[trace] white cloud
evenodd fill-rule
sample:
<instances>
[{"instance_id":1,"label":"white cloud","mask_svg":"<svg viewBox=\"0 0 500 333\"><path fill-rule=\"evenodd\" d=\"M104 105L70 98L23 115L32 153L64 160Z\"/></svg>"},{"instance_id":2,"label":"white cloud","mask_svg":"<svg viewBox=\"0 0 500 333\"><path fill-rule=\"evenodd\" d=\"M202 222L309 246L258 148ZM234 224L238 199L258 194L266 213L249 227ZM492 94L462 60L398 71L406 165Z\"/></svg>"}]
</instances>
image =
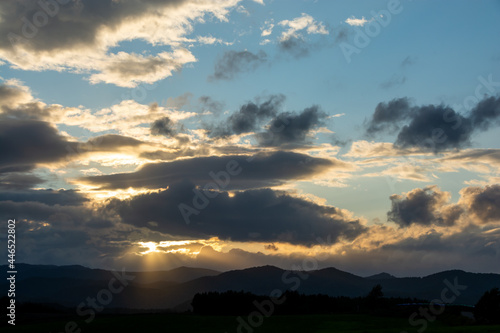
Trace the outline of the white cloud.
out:
<instances>
[{"instance_id":1,"label":"white cloud","mask_svg":"<svg viewBox=\"0 0 500 333\"><path fill-rule=\"evenodd\" d=\"M265 22L263 27L261 27L261 32L262 30L261 36L263 37L271 35L274 27L273 20L270 20Z\"/></svg>"},{"instance_id":2,"label":"white cloud","mask_svg":"<svg viewBox=\"0 0 500 333\"><path fill-rule=\"evenodd\" d=\"M218 44L231 45L234 43L230 42L226 42L219 38L214 37L210 35L208 36L199 36L197 37L197 41L201 44L211 45Z\"/></svg>"},{"instance_id":3,"label":"white cloud","mask_svg":"<svg viewBox=\"0 0 500 333\"><path fill-rule=\"evenodd\" d=\"M242 5L241 5L237 7L236 11L238 12L246 15L249 16L250 14L246 8Z\"/></svg>"},{"instance_id":4,"label":"white cloud","mask_svg":"<svg viewBox=\"0 0 500 333\"><path fill-rule=\"evenodd\" d=\"M355 16L352 16L344 21L351 26L363 26L367 23L373 21L373 19L369 20L368 20L363 16L360 20L359 18L355 18Z\"/></svg>"},{"instance_id":5,"label":"white cloud","mask_svg":"<svg viewBox=\"0 0 500 333\"><path fill-rule=\"evenodd\" d=\"M195 23L204 23L207 14L221 21L226 21L229 10L237 5L240 0L186 0L178 2L149 0L137 1L138 0L122 1L102 0L91 6L81 1L79 7L75 7L73 2L60 6L54 17L47 16L47 24L37 27L20 20L19 17L32 18L34 12L43 12L36 1L23 3L13 0L0 1L0 10L3 18L0 22L0 61L5 60L13 68L38 71L53 70L89 74L92 83L102 82L131 87L143 82L151 83L172 75L173 71L188 63L196 61L195 57L185 47L194 40L185 37L193 32ZM123 52L113 53L108 52L113 48L119 48L122 41L142 40L154 46L167 46L170 50L146 56ZM202 38L201 42L210 40Z\"/></svg>"},{"instance_id":6,"label":"white cloud","mask_svg":"<svg viewBox=\"0 0 500 333\"><path fill-rule=\"evenodd\" d=\"M292 20L284 20L279 22L279 25L289 28L281 34L281 41L289 40L289 38L296 37L294 38L300 37L299 31L305 30L307 34L321 34L325 35L329 34L329 33L324 24L320 22L315 21L313 17L305 13L301 13L303 15Z\"/></svg>"},{"instance_id":7,"label":"white cloud","mask_svg":"<svg viewBox=\"0 0 500 333\"><path fill-rule=\"evenodd\" d=\"M110 56L101 64L101 72L97 74L92 74L89 79L91 83L95 84L101 82L110 83L124 87L134 87L141 83L153 83L166 77L171 76L173 71L179 70L185 64L196 61L194 55L185 49L178 49L170 53L165 52L161 53L156 56L151 56L145 57L137 54L121 52Z\"/></svg>"}]
</instances>

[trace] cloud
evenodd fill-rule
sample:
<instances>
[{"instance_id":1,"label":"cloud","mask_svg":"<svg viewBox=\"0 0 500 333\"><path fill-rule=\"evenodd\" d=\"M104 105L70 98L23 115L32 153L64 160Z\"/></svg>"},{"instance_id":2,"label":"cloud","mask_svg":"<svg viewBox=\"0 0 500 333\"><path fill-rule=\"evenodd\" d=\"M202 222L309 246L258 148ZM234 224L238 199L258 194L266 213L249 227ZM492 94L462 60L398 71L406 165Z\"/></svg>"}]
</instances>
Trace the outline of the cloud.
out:
<instances>
[{"instance_id":1,"label":"cloud","mask_svg":"<svg viewBox=\"0 0 500 333\"><path fill-rule=\"evenodd\" d=\"M321 206L302 199L292 197L282 192L273 191L269 189L249 190L229 196L227 192L223 192L214 197L211 193L204 193L212 197L207 207L196 215L191 215L190 224L186 224L177 206L182 203L192 204L194 184L187 182L173 184L168 190L138 196L126 201L114 200L109 204L109 208L118 212L124 223L191 238L201 238L218 237L224 240L251 242L272 242L276 241L311 246L317 243L317 238L329 235L334 242L342 239L353 240L367 229L357 220L345 215L343 211L331 206Z\"/></svg>"},{"instance_id":2,"label":"cloud","mask_svg":"<svg viewBox=\"0 0 500 333\"><path fill-rule=\"evenodd\" d=\"M82 196L77 190L60 190L44 189L42 190L28 190L6 191L0 191L0 201L25 202L36 202L52 206L56 205L65 206L78 206L90 200Z\"/></svg>"},{"instance_id":3,"label":"cloud","mask_svg":"<svg viewBox=\"0 0 500 333\"><path fill-rule=\"evenodd\" d=\"M283 31L279 39L279 49L290 54L296 58L300 58L308 55L311 45L308 44L305 38L304 34L310 35L313 34L327 35L330 33L322 22L318 22L310 15L302 13L302 15L292 20L284 20L277 23L281 26L288 29Z\"/></svg>"},{"instance_id":4,"label":"cloud","mask_svg":"<svg viewBox=\"0 0 500 333\"><path fill-rule=\"evenodd\" d=\"M273 243L271 244L266 245L263 247L267 250L273 251L277 251L280 249Z\"/></svg>"},{"instance_id":5,"label":"cloud","mask_svg":"<svg viewBox=\"0 0 500 333\"><path fill-rule=\"evenodd\" d=\"M181 69L183 65L196 61L196 58L186 49L178 49L171 53L163 52L155 56L145 56L120 52L114 55L110 55L106 61L100 68L100 73L90 75L89 80L93 85L101 82L114 84L118 86L131 88L136 86L140 83L146 83L150 84L172 75L173 72Z\"/></svg>"},{"instance_id":6,"label":"cloud","mask_svg":"<svg viewBox=\"0 0 500 333\"><path fill-rule=\"evenodd\" d=\"M373 21L373 19L369 20L365 19L364 15L361 19L354 17L356 16L351 16L351 17L346 19L345 22L351 26L358 26L362 27L363 26L367 23Z\"/></svg>"},{"instance_id":7,"label":"cloud","mask_svg":"<svg viewBox=\"0 0 500 333\"><path fill-rule=\"evenodd\" d=\"M458 171L460 168L468 171L481 173L489 176L500 173L500 149L469 149L458 152L445 154L445 156L437 160L436 163L444 169L451 171Z\"/></svg>"},{"instance_id":8,"label":"cloud","mask_svg":"<svg viewBox=\"0 0 500 333\"><path fill-rule=\"evenodd\" d=\"M80 227L99 228L112 227L113 223L100 212L89 209L75 201L76 205L72 205L70 201L63 201L68 199L68 195L63 193L55 193L50 196L50 193L42 193L38 195L39 200L44 198L49 203L44 203L41 201L22 201L18 202L10 200L0 201L0 217L6 220L15 217L22 221L35 221L41 223L46 223L54 227L67 230L75 229ZM61 200L61 203L54 203L48 200Z\"/></svg>"},{"instance_id":9,"label":"cloud","mask_svg":"<svg viewBox=\"0 0 500 333\"><path fill-rule=\"evenodd\" d=\"M218 178L220 182L226 183L226 189L243 189L274 186L279 185L288 180L295 179L303 179L318 174L336 166L337 162L321 158L313 158L307 155L289 152L277 152L273 153L262 153L251 156L241 156L236 155L201 157L177 160L169 162L146 164L133 173L120 173L108 175L84 177L79 180L85 183L98 186L104 189L147 188L165 188L182 179L187 179L198 185L203 185L214 182L214 178ZM227 174L228 165L233 165L235 170L241 170L241 173L227 179L220 174Z\"/></svg>"},{"instance_id":10,"label":"cloud","mask_svg":"<svg viewBox=\"0 0 500 333\"><path fill-rule=\"evenodd\" d=\"M190 104L190 101L193 96L193 94L189 92L188 92L176 97L168 97L166 102L165 105L167 108L180 109L185 106ZM157 107L159 105L155 104L156 108Z\"/></svg>"},{"instance_id":11,"label":"cloud","mask_svg":"<svg viewBox=\"0 0 500 333\"><path fill-rule=\"evenodd\" d=\"M394 99L388 103L379 103L376 108L371 120L366 123L366 134L372 135L378 132L399 130L395 143L396 147L405 149L416 147L426 151L438 152L453 149L457 150L471 145L472 135L480 131L484 131L493 126L499 125L500 111L500 96L495 97L487 97L481 101L465 115L458 113L450 107L443 105L426 105L418 107L410 107L407 98Z\"/></svg>"},{"instance_id":12,"label":"cloud","mask_svg":"<svg viewBox=\"0 0 500 333\"><path fill-rule=\"evenodd\" d=\"M57 130L48 123L40 121L30 120L23 121L19 120L9 120L5 119L0 122L0 150L2 153L0 156L0 173L16 171L26 171L34 168L37 163L45 163L57 161L62 159L68 155L68 149L74 148L74 144L67 142L63 137L59 135Z\"/></svg>"},{"instance_id":13,"label":"cloud","mask_svg":"<svg viewBox=\"0 0 500 333\"><path fill-rule=\"evenodd\" d=\"M263 64L267 62L267 54L262 50L257 53L253 53L247 50L241 51L236 51L232 50L230 51L226 51L217 61L214 67L214 73L209 78L209 80L232 80L240 73L253 71Z\"/></svg>"},{"instance_id":14,"label":"cloud","mask_svg":"<svg viewBox=\"0 0 500 333\"><path fill-rule=\"evenodd\" d=\"M292 55L296 58L304 57L308 55L310 46L302 37L289 37L279 42L279 46L280 50L284 51Z\"/></svg>"},{"instance_id":15,"label":"cloud","mask_svg":"<svg viewBox=\"0 0 500 333\"><path fill-rule=\"evenodd\" d=\"M199 36L197 37L197 41L202 44L208 45L221 44L227 45L231 45L234 43L228 42L224 42L222 39L214 37L210 35L208 36ZM249 14L243 6L239 6L238 9L239 12ZM240 7L243 11L239 11Z\"/></svg>"},{"instance_id":16,"label":"cloud","mask_svg":"<svg viewBox=\"0 0 500 333\"><path fill-rule=\"evenodd\" d=\"M307 143L308 138L312 131L313 130L323 123L327 116L327 114L321 111L318 106L313 106L303 110L300 114L295 114L286 112L278 114L270 123L267 131L257 134L256 137L260 145L265 146L301 145Z\"/></svg>"},{"instance_id":17,"label":"cloud","mask_svg":"<svg viewBox=\"0 0 500 333\"><path fill-rule=\"evenodd\" d=\"M150 129L152 135L163 135L168 137L173 136L177 133L176 132L172 122L170 118L168 117L164 117L159 119L158 119L153 122Z\"/></svg>"},{"instance_id":18,"label":"cloud","mask_svg":"<svg viewBox=\"0 0 500 333\"><path fill-rule=\"evenodd\" d=\"M264 37L268 36L272 34L272 31L274 27L273 21L272 19L268 21L265 21L264 26L261 27L261 36Z\"/></svg>"},{"instance_id":19,"label":"cloud","mask_svg":"<svg viewBox=\"0 0 500 333\"><path fill-rule=\"evenodd\" d=\"M311 16L303 12L301 16L291 20L284 20L279 22L279 25L288 29L282 33L280 40L283 41L293 37L297 38L301 34L298 32L305 32L308 34L319 34L326 35L330 33L322 22L318 22Z\"/></svg>"},{"instance_id":20,"label":"cloud","mask_svg":"<svg viewBox=\"0 0 500 333\"><path fill-rule=\"evenodd\" d=\"M168 117L173 121L178 121L195 116L196 112L189 112L172 109L160 106L155 103L148 105L140 104L132 100L125 100L108 108L104 108L95 112L91 110L81 108L72 110L65 113L59 121L71 126L78 126L93 132L115 131L126 136L131 136L143 140L150 139L150 124L159 118ZM172 99L171 103L175 103ZM178 99L177 103L181 103Z\"/></svg>"},{"instance_id":21,"label":"cloud","mask_svg":"<svg viewBox=\"0 0 500 333\"><path fill-rule=\"evenodd\" d=\"M369 135L382 131L388 131L395 130L399 129L398 124L401 121L406 119L410 117L410 110L411 110L408 98L398 98L392 100L389 102L382 102L377 105L371 119L366 125L366 131Z\"/></svg>"},{"instance_id":22,"label":"cloud","mask_svg":"<svg viewBox=\"0 0 500 333\"><path fill-rule=\"evenodd\" d=\"M499 183L483 187L468 187L461 190L461 198L460 203L466 206L468 211L475 219L480 224L485 224L491 222L500 222L500 187Z\"/></svg>"},{"instance_id":23,"label":"cloud","mask_svg":"<svg viewBox=\"0 0 500 333\"><path fill-rule=\"evenodd\" d=\"M344 154L345 157L364 158L368 158L391 157L409 155L422 155L423 153L418 151L415 149L409 150L411 149L397 149L392 143L386 142L375 142L373 141L369 142L365 140L359 140L352 143L350 149L348 153Z\"/></svg>"},{"instance_id":24,"label":"cloud","mask_svg":"<svg viewBox=\"0 0 500 333\"><path fill-rule=\"evenodd\" d=\"M58 162L65 160L69 160L87 153L108 151L116 151L124 147L137 147L144 143L133 138L110 134L92 138L85 142L68 141L65 137L61 136L58 131L52 124L43 121L33 120L3 119L0 123L0 149L2 153L0 156L0 173L13 172L20 171L24 172L32 170L39 164Z\"/></svg>"},{"instance_id":25,"label":"cloud","mask_svg":"<svg viewBox=\"0 0 500 333\"><path fill-rule=\"evenodd\" d=\"M216 115L220 114L223 110L224 106L224 102L217 101L208 96L202 96L198 98L199 106L200 109L202 113L207 111L212 113Z\"/></svg>"},{"instance_id":26,"label":"cloud","mask_svg":"<svg viewBox=\"0 0 500 333\"><path fill-rule=\"evenodd\" d=\"M90 139L85 143L79 145L80 151L83 152L95 150L102 151L114 151L122 147L136 147L145 143L133 138L120 135L112 134L105 134L107 135L98 136Z\"/></svg>"},{"instance_id":27,"label":"cloud","mask_svg":"<svg viewBox=\"0 0 500 333\"><path fill-rule=\"evenodd\" d=\"M412 224L416 224L428 226L433 225L448 226L454 225L463 212L462 208L457 205L448 205L451 196L450 193L441 191L437 186L428 186L422 189L415 189L401 195L393 195L390 197L392 204L392 208L387 214L388 220L396 223L401 227L406 227Z\"/></svg>"},{"instance_id":28,"label":"cloud","mask_svg":"<svg viewBox=\"0 0 500 333\"><path fill-rule=\"evenodd\" d=\"M32 0L26 1L6 0L0 2L0 10L3 18L0 23L0 58L9 63L11 67L26 70L56 70L90 74L89 78L92 83L104 82L126 87L131 87L143 82L150 83L167 77L187 63L196 61L195 57L185 47L194 41L185 37L192 32L195 22L203 22L207 13L221 21L226 21L229 10L237 5L237 0L214 1L210 0L141 0L119 1L109 0L69 1L65 4L60 4L41 6L43 2ZM122 52L112 53L112 49L120 46L121 41L142 40L152 45L169 47L172 51L149 55L141 55Z\"/></svg>"},{"instance_id":29,"label":"cloud","mask_svg":"<svg viewBox=\"0 0 500 333\"><path fill-rule=\"evenodd\" d=\"M7 190L7 191L12 190L23 190L32 188L37 185L42 184L45 180L35 175L23 173L24 172L14 172L8 173L0 174L0 191Z\"/></svg>"},{"instance_id":30,"label":"cloud","mask_svg":"<svg viewBox=\"0 0 500 333\"><path fill-rule=\"evenodd\" d=\"M414 270L416 274L421 274L425 271L432 273L449 269L463 269L469 271L492 271L488 268L488 262L497 262L500 254L500 243L498 240L500 229L483 229L477 228L470 228L451 234L436 231L428 232L419 236L407 237L392 244L386 244L378 251L372 251L370 257L375 261L374 268L380 269L379 264L383 265L384 258L392 257L393 262L393 266L392 270L396 269L400 270L404 275L408 274L408 270Z\"/></svg>"},{"instance_id":31,"label":"cloud","mask_svg":"<svg viewBox=\"0 0 500 333\"><path fill-rule=\"evenodd\" d=\"M13 80L9 80L3 81L0 87L0 105L3 110L10 108L10 109L15 108L21 104L27 103L33 100L31 93L28 87L22 85L19 81Z\"/></svg>"},{"instance_id":32,"label":"cloud","mask_svg":"<svg viewBox=\"0 0 500 333\"><path fill-rule=\"evenodd\" d=\"M152 140L149 125L160 118L168 117L174 122L195 116L195 112L181 111L177 109L189 103L191 94L187 93L177 97L168 99L165 107L159 106L156 102L149 105L140 104L132 100L124 100L107 108L95 111L83 107L71 108L56 104L48 105L34 98L31 94L29 88L14 80L6 80L0 84L0 94L3 98L0 102L0 119L15 120L33 120L44 121L51 124L63 124L67 126L76 126L94 132L117 132L124 136L128 136L143 140Z\"/></svg>"},{"instance_id":33,"label":"cloud","mask_svg":"<svg viewBox=\"0 0 500 333\"><path fill-rule=\"evenodd\" d=\"M14 79L6 80L0 79L0 119L6 119L10 120L14 119L23 120L46 120L44 121L58 120L65 112L71 112L72 108L66 108L57 104L48 105L34 98L29 88L19 81Z\"/></svg>"},{"instance_id":34,"label":"cloud","mask_svg":"<svg viewBox=\"0 0 500 333\"><path fill-rule=\"evenodd\" d=\"M244 133L248 133L256 130L258 125L264 120L276 115L278 111L281 107L285 99L285 95L270 95L265 101L256 103L250 102L241 106L239 111L234 113L227 119L226 123L213 128L210 132L210 137L226 137L232 135L238 135Z\"/></svg>"},{"instance_id":35,"label":"cloud","mask_svg":"<svg viewBox=\"0 0 500 333\"><path fill-rule=\"evenodd\" d=\"M500 110L500 96L495 97L491 96L482 100L470 111L468 119L471 121L472 125L475 130L488 130L492 126L499 126Z\"/></svg>"},{"instance_id":36,"label":"cloud","mask_svg":"<svg viewBox=\"0 0 500 333\"><path fill-rule=\"evenodd\" d=\"M422 149L436 152L451 149L458 149L471 145L470 141L473 130L469 120L449 107L442 105L437 106L433 105L429 105L414 109L410 122L401 128L394 145L404 148L413 147L418 147Z\"/></svg>"}]
</instances>

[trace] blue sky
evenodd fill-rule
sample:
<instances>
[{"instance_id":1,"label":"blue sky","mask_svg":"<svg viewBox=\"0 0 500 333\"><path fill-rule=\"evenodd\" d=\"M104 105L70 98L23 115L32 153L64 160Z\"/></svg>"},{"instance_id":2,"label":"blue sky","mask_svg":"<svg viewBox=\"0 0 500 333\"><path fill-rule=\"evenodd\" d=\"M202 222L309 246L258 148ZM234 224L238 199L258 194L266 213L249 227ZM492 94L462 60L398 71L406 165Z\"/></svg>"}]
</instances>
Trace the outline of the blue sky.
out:
<instances>
[{"instance_id":1,"label":"blue sky","mask_svg":"<svg viewBox=\"0 0 500 333\"><path fill-rule=\"evenodd\" d=\"M492 262L499 258L500 146L497 133L500 116L500 3L496 1L273 1L267 0L181 1L174 7L170 1L129 0L119 1L51 1L48 12L33 0L0 3L0 54L2 147L6 153L0 172L5 218L17 217L31 246L19 255L27 262L64 264L75 263L98 267L125 265L144 270L147 255L172 268L180 263L227 269L242 266L235 252L243 251L251 260L243 265L272 263L285 268L293 259L324 251L314 241L315 236L330 232L336 240L327 250L331 257L327 263L360 272L377 272L379 268L404 274L429 272L448 267L489 272ZM215 191L218 195L211 205L226 213L197 213L191 229L177 225L184 215L164 207L164 198L180 198L182 186L202 188L209 170L241 156L256 157L259 162L243 170L243 178ZM284 210L282 214L265 210L258 198L267 196ZM46 248L62 234L79 241ZM182 239L192 246L180 253L168 247ZM237 209L243 216L228 216L240 198L248 204ZM457 239L472 244L470 250L457 250L453 244ZM401 258L417 258L414 267L400 267ZM201 256L211 246L220 258ZM144 199L155 204L142 217ZM284 130L273 133L272 126L285 120ZM267 229L257 222L271 217L273 225ZM11 44L12 33L27 43ZM433 130L444 131L444 138L432 138ZM280 249L275 253L266 246L273 243ZM228 227L224 221L232 221L241 228ZM286 215L298 217L287 225ZM424 253L442 258L433 262ZM430 237L438 243L429 245L425 238ZM39 24L35 33L27 24Z\"/></svg>"}]
</instances>

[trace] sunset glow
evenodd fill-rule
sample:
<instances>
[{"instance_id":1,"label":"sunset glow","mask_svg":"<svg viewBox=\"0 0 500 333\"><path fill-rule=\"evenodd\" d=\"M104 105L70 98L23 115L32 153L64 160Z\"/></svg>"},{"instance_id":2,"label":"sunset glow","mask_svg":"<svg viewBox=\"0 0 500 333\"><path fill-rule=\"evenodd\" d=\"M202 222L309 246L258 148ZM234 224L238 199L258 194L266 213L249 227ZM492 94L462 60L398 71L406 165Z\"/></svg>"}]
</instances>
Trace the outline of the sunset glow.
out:
<instances>
[{"instance_id":1,"label":"sunset glow","mask_svg":"<svg viewBox=\"0 0 500 333\"><path fill-rule=\"evenodd\" d=\"M334 267L365 276L382 272L415 276L456 269L478 272L500 272L500 219L500 43L500 8L497 1L459 1L455 4L426 1L352 1L184 0L57 1L50 16L43 2L0 0L0 213L5 221L16 218L16 236L23 247L16 249L17 260L31 264L80 265L92 268L165 271L183 266L225 271L270 265L285 269L307 262L320 267Z\"/></svg>"}]
</instances>

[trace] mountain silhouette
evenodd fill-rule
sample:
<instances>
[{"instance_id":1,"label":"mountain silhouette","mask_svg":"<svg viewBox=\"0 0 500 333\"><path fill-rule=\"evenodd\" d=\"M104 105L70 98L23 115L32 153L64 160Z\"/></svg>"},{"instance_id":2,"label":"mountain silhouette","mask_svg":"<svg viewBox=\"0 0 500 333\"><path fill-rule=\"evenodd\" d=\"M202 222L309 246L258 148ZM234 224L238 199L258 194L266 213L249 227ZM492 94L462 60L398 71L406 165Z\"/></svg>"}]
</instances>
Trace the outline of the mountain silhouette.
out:
<instances>
[{"instance_id":1,"label":"mountain silhouette","mask_svg":"<svg viewBox=\"0 0 500 333\"><path fill-rule=\"evenodd\" d=\"M366 277L366 279L375 280L379 280L392 279L396 278L396 277L388 273L384 272L378 274Z\"/></svg>"},{"instance_id":2,"label":"mountain silhouette","mask_svg":"<svg viewBox=\"0 0 500 333\"><path fill-rule=\"evenodd\" d=\"M274 291L296 290L303 294L323 294L331 296L340 296L355 297L366 296L375 285L381 284L385 297L407 297L432 300L439 299L444 289L455 284L460 285L459 292L453 303L458 304L474 305L485 292L495 287L500 287L500 274L484 274L453 270L441 272L423 277L415 277L397 278L387 273L383 273L367 277L362 277L333 268L328 268L312 271L291 271L272 266L263 266L229 271L223 273L207 269L182 267L167 271L149 272L126 272L135 277L122 291L113 295L113 299L107 308L154 309L186 309L196 293L213 291L222 292L231 290L248 292L258 295L268 296ZM81 266L57 266L17 264L18 271L16 285L16 300L22 302L34 302L55 303L74 308L90 297L95 297L103 289L109 288L109 281L115 277L111 271L99 269L92 269ZM8 289L6 282L1 282L0 288ZM7 270L5 264L2 269Z\"/></svg>"}]
</instances>

